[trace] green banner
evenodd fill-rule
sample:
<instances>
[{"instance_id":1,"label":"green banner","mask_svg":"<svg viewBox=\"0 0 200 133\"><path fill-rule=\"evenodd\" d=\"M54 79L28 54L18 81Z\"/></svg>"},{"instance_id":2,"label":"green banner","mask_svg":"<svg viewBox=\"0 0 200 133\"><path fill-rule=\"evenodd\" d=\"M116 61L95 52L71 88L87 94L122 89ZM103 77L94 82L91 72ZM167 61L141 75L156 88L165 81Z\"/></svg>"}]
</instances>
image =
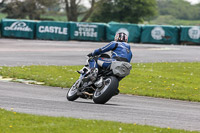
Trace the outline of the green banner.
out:
<instances>
[{"instance_id":1,"label":"green banner","mask_svg":"<svg viewBox=\"0 0 200 133\"><path fill-rule=\"evenodd\" d=\"M38 22L36 28L36 37L37 39L52 40L68 40L69 38L69 32L68 23L60 22L43 21L42 22Z\"/></svg>"},{"instance_id":2,"label":"green banner","mask_svg":"<svg viewBox=\"0 0 200 133\"><path fill-rule=\"evenodd\" d=\"M168 44L178 44L179 42L179 28L175 26L162 26L158 25L160 26L148 25L150 26L143 26L142 31L141 42L144 43L151 43Z\"/></svg>"},{"instance_id":3,"label":"green banner","mask_svg":"<svg viewBox=\"0 0 200 133\"><path fill-rule=\"evenodd\" d=\"M183 42L191 42L200 44L200 26L181 26L181 36L180 41Z\"/></svg>"},{"instance_id":4,"label":"green banner","mask_svg":"<svg viewBox=\"0 0 200 133\"><path fill-rule=\"evenodd\" d=\"M138 43L140 40L141 31L141 27L139 25L131 24L127 24L113 23L109 23L107 27L107 33L106 35L107 41L113 41L116 34L116 33L123 32L128 35L128 42L133 42Z\"/></svg>"},{"instance_id":5,"label":"green banner","mask_svg":"<svg viewBox=\"0 0 200 133\"><path fill-rule=\"evenodd\" d=\"M36 22L35 21L23 20L6 19L2 19L2 26L1 24L2 30L2 36L5 37L24 38L33 39L34 39L35 31Z\"/></svg>"},{"instance_id":6,"label":"green banner","mask_svg":"<svg viewBox=\"0 0 200 133\"><path fill-rule=\"evenodd\" d=\"M80 40L97 41L104 41L105 39L105 29L106 25L102 23L92 23L76 22L78 23L74 22L70 22L70 39L75 40Z\"/></svg>"}]
</instances>

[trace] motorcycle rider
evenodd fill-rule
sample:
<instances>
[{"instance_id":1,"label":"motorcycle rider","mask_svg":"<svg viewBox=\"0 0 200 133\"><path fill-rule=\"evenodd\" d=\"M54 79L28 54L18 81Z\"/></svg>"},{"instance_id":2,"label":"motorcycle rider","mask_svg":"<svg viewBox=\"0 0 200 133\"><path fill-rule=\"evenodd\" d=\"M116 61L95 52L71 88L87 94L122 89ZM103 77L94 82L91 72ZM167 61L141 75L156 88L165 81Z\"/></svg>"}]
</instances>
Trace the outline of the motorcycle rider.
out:
<instances>
[{"instance_id":1,"label":"motorcycle rider","mask_svg":"<svg viewBox=\"0 0 200 133\"><path fill-rule=\"evenodd\" d=\"M111 42L105 46L101 48L99 48L95 50L91 53L87 55L89 57L102 54L109 51L112 51L112 55L111 58L100 57L97 59L91 59L89 62L89 67L91 68L92 74L85 79L85 81L90 81L94 82L96 79L96 77L98 72L98 68L99 66L105 68L109 67L113 61L119 61L130 62L132 58L132 54L130 46L127 42L128 42L128 37L125 33L121 32L116 34L114 40L116 40ZM81 69L79 72L81 73Z\"/></svg>"}]
</instances>

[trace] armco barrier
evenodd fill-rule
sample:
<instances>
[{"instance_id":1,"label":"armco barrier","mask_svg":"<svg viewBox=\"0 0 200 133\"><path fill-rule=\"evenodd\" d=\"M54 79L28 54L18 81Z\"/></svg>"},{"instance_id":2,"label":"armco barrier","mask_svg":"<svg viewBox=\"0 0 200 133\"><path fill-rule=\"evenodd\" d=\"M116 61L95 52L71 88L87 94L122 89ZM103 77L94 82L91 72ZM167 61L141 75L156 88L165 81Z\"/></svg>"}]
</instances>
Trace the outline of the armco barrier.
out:
<instances>
[{"instance_id":1,"label":"armco barrier","mask_svg":"<svg viewBox=\"0 0 200 133\"><path fill-rule=\"evenodd\" d=\"M77 22L70 22L70 39L73 40L79 40L96 41L104 41L105 39L105 31L106 25L102 23L93 23Z\"/></svg>"},{"instance_id":2,"label":"armco barrier","mask_svg":"<svg viewBox=\"0 0 200 133\"><path fill-rule=\"evenodd\" d=\"M181 26L181 31L180 35L181 33L180 37L181 35L180 40L182 42L190 42L200 44L200 26Z\"/></svg>"},{"instance_id":3,"label":"armco barrier","mask_svg":"<svg viewBox=\"0 0 200 133\"><path fill-rule=\"evenodd\" d=\"M138 43L140 40L141 31L141 27L139 25L133 24L128 24L112 23L108 23L108 25L106 31L106 37L107 41L113 41L116 33L123 32L127 34L128 36L128 42L133 42Z\"/></svg>"},{"instance_id":4,"label":"armco barrier","mask_svg":"<svg viewBox=\"0 0 200 133\"><path fill-rule=\"evenodd\" d=\"M62 40L64 41L69 39L69 24L67 23L61 22L45 21L40 21L42 22L38 22L36 28L36 37L37 39L52 40Z\"/></svg>"},{"instance_id":5,"label":"armco barrier","mask_svg":"<svg viewBox=\"0 0 200 133\"><path fill-rule=\"evenodd\" d=\"M151 43L168 44L178 44L179 42L179 28L176 26L159 26L150 25L146 26L143 26L142 29L141 42L144 43Z\"/></svg>"},{"instance_id":6,"label":"armco barrier","mask_svg":"<svg viewBox=\"0 0 200 133\"><path fill-rule=\"evenodd\" d=\"M35 21L23 20L6 19L2 19L1 28L2 26L2 36L5 37L23 38L34 39L35 33L35 29L36 23Z\"/></svg>"}]
</instances>

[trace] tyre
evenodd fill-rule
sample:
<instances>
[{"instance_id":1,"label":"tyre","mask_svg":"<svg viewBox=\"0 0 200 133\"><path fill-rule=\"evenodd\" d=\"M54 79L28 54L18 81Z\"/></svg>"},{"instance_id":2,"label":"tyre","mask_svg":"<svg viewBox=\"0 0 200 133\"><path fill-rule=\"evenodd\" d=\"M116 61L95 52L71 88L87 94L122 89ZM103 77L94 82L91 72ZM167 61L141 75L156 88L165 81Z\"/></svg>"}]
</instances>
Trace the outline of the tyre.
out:
<instances>
[{"instance_id":1,"label":"tyre","mask_svg":"<svg viewBox=\"0 0 200 133\"><path fill-rule=\"evenodd\" d=\"M78 89L78 87L77 87L79 83L79 80L77 80L68 91L67 94L67 96L66 96L69 101L73 101L77 99L78 98L80 97L77 95Z\"/></svg>"},{"instance_id":2,"label":"tyre","mask_svg":"<svg viewBox=\"0 0 200 133\"><path fill-rule=\"evenodd\" d=\"M105 104L115 93L118 88L119 82L117 78L113 76L109 77L107 77L104 81L105 85L101 88L97 88L94 93L93 98L94 103L101 104Z\"/></svg>"}]
</instances>

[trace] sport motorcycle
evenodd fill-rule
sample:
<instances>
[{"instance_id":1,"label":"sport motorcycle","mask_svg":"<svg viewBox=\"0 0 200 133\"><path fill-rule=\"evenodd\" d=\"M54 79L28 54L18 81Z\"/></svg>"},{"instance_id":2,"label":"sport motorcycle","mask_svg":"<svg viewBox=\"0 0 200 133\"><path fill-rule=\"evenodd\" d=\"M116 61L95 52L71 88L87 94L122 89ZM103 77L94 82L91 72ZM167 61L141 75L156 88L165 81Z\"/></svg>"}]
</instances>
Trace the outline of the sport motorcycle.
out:
<instances>
[{"instance_id":1,"label":"sport motorcycle","mask_svg":"<svg viewBox=\"0 0 200 133\"><path fill-rule=\"evenodd\" d=\"M87 62L85 66L79 71L77 71L80 75L79 79L74 83L68 91L66 96L69 101L73 101L79 98L90 99L91 99L97 104L104 104L108 101L114 96L119 94L119 88L118 90L119 83L123 78L130 74L130 71L132 68L131 64L127 62L123 61L112 61L111 65L109 67L105 68L99 66L98 68L92 68L92 70L89 66L89 61L93 60L94 59L98 64L97 59L100 58L109 58L111 57L107 54L102 54L98 56L89 57L86 62ZM92 80L92 77L96 77L94 78Z\"/></svg>"}]
</instances>

